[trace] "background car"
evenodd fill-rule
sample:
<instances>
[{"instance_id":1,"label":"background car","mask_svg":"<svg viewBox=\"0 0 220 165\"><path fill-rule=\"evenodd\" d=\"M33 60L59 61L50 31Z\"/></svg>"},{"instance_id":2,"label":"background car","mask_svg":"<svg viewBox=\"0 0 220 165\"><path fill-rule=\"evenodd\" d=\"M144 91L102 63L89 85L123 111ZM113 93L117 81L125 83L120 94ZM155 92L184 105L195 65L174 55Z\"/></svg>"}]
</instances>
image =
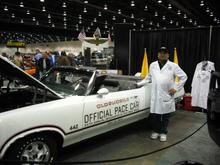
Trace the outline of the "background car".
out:
<instances>
[{"instance_id":1,"label":"background car","mask_svg":"<svg viewBox=\"0 0 220 165\"><path fill-rule=\"evenodd\" d=\"M106 55L106 54L96 51L94 51L91 55L91 63L93 66L100 65L107 65L108 63L108 59Z\"/></svg>"}]
</instances>

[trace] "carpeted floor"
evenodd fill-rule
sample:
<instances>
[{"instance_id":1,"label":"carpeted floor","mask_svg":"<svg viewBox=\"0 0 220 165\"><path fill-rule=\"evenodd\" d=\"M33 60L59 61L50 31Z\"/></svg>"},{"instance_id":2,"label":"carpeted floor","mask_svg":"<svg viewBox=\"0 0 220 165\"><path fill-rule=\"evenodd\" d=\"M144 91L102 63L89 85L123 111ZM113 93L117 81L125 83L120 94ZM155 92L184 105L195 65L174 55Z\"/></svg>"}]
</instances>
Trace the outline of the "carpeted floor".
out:
<instances>
[{"instance_id":1,"label":"carpeted floor","mask_svg":"<svg viewBox=\"0 0 220 165\"><path fill-rule=\"evenodd\" d=\"M199 128L202 124L206 122L206 115L203 113L196 113L182 110L178 110L173 116L170 123L169 127L168 142L161 142L158 140L153 140L149 139L150 133L151 133L149 129L147 129L147 121L142 121L114 131L91 139L85 141L74 145L63 150L58 159L58 161L74 162L79 161L93 161L117 159L135 156L157 150L170 145L179 141L183 139L192 133ZM98 164L117 165L171 165L179 161L187 160L191 160L199 162L205 165L216 165L220 164L220 148L210 139L207 128L206 124L201 130L183 142L165 150L146 156L135 159L123 161L107 163L100 163Z\"/></svg>"}]
</instances>

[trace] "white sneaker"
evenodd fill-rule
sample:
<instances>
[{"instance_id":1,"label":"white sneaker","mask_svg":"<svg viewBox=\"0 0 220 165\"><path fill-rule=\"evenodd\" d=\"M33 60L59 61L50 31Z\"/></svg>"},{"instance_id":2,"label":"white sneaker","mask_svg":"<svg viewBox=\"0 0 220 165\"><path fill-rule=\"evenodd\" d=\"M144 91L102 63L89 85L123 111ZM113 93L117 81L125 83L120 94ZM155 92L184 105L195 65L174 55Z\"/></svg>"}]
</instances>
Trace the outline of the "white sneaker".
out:
<instances>
[{"instance_id":1,"label":"white sneaker","mask_svg":"<svg viewBox=\"0 0 220 165\"><path fill-rule=\"evenodd\" d=\"M167 141L167 135L165 134L160 134L160 141L163 142Z\"/></svg>"},{"instance_id":2,"label":"white sneaker","mask_svg":"<svg viewBox=\"0 0 220 165\"><path fill-rule=\"evenodd\" d=\"M150 138L153 139L157 139L159 136L159 134L155 132L152 133Z\"/></svg>"}]
</instances>

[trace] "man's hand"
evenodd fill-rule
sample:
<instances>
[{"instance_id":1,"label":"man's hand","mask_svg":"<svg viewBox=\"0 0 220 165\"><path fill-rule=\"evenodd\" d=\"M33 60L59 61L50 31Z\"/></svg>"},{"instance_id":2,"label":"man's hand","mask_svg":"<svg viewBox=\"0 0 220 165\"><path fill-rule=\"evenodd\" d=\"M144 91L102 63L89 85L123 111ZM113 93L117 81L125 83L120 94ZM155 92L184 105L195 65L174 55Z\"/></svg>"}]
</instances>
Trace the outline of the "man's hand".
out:
<instances>
[{"instance_id":1,"label":"man's hand","mask_svg":"<svg viewBox=\"0 0 220 165\"><path fill-rule=\"evenodd\" d=\"M168 91L171 96L173 96L177 91L173 88Z\"/></svg>"}]
</instances>

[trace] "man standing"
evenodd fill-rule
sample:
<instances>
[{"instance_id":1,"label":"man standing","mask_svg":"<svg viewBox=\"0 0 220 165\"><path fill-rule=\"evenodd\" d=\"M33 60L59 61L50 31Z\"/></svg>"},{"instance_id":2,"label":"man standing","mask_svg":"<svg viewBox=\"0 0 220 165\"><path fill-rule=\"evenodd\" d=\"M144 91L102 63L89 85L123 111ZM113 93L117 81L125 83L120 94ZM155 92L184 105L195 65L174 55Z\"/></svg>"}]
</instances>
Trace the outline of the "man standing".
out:
<instances>
[{"instance_id":1,"label":"man standing","mask_svg":"<svg viewBox=\"0 0 220 165\"><path fill-rule=\"evenodd\" d=\"M43 55L43 57L39 59L38 64L39 74L39 78L41 78L51 67L50 61L48 57L49 57L48 51L47 53L46 51Z\"/></svg>"},{"instance_id":2,"label":"man standing","mask_svg":"<svg viewBox=\"0 0 220 165\"><path fill-rule=\"evenodd\" d=\"M34 59L37 63L43 56L38 48L37 50L36 48L36 56L35 54Z\"/></svg>"},{"instance_id":3,"label":"man standing","mask_svg":"<svg viewBox=\"0 0 220 165\"><path fill-rule=\"evenodd\" d=\"M15 54L13 58L13 60L14 64L21 68L22 69L24 69L24 64L23 66L24 63L23 58L20 53L21 52L15 52Z\"/></svg>"},{"instance_id":4,"label":"man standing","mask_svg":"<svg viewBox=\"0 0 220 165\"><path fill-rule=\"evenodd\" d=\"M48 57L50 61L50 65L52 66L55 66L56 64L56 56L50 51L46 52L50 55Z\"/></svg>"},{"instance_id":5,"label":"man standing","mask_svg":"<svg viewBox=\"0 0 220 165\"><path fill-rule=\"evenodd\" d=\"M40 77L40 72L38 66L40 65L38 63L39 61L43 56L39 49L36 49L36 53L33 60L35 61L36 71L35 76L38 80Z\"/></svg>"},{"instance_id":6,"label":"man standing","mask_svg":"<svg viewBox=\"0 0 220 165\"><path fill-rule=\"evenodd\" d=\"M162 47L159 49L158 56L158 61L151 63L149 70L149 74L141 82L137 83L138 87L146 84L147 83L152 82L151 94L150 117L151 124L153 133L151 135L151 139L157 139L159 136L161 141L163 142L167 140L167 129L171 113L175 111L175 105L174 94L178 91L182 89L187 79L187 76L183 70L176 64L168 60L169 59L169 55L168 50L166 47ZM175 76L179 76L179 82L175 84Z\"/></svg>"},{"instance_id":7,"label":"man standing","mask_svg":"<svg viewBox=\"0 0 220 165\"><path fill-rule=\"evenodd\" d=\"M65 51L63 51L62 50L61 55L57 60L57 65L60 66L71 66L71 62L68 58Z\"/></svg>"}]
</instances>

